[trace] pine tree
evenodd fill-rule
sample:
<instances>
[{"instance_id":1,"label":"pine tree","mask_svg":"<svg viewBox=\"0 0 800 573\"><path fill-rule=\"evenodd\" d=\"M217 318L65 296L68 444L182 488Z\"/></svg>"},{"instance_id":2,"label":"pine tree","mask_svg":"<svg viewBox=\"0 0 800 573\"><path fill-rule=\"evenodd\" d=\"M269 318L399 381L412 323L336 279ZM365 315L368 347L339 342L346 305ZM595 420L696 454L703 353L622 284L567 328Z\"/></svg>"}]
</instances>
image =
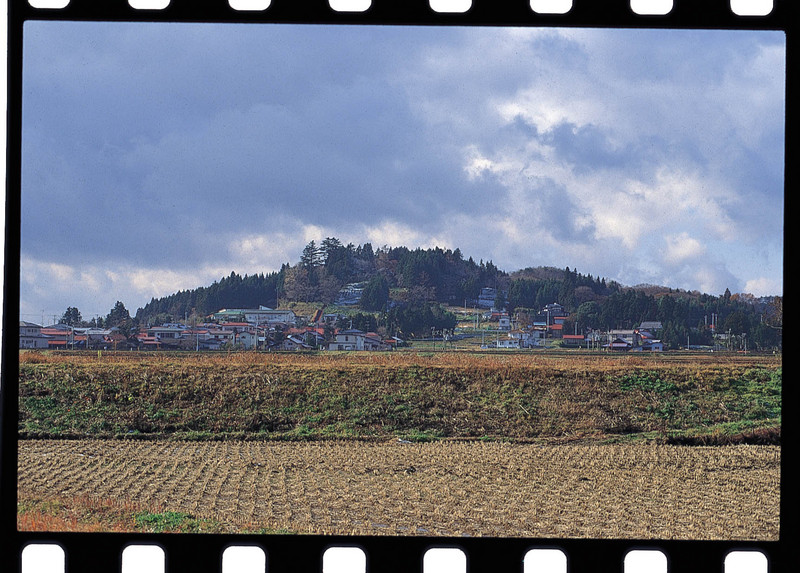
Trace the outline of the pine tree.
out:
<instances>
[{"instance_id":1,"label":"pine tree","mask_svg":"<svg viewBox=\"0 0 800 573\"><path fill-rule=\"evenodd\" d=\"M71 326L80 326L84 323L80 311L75 307L68 307L65 312L62 316L60 320L61 323Z\"/></svg>"}]
</instances>

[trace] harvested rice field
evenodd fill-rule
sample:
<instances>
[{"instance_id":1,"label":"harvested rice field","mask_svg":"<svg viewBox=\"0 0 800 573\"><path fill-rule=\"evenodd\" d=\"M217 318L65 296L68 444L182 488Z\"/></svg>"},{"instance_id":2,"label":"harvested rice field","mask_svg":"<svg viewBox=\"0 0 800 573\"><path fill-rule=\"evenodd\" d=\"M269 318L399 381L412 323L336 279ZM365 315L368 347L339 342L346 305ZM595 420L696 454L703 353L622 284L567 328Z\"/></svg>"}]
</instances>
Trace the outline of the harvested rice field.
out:
<instances>
[{"instance_id":1,"label":"harvested rice field","mask_svg":"<svg viewBox=\"0 0 800 573\"><path fill-rule=\"evenodd\" d=\"M48 512L80 500L115 505L121 511L191 517L196 530L361 535L476 536L647 539L746 540L775 541L779 533L780 447L769 445L686 446L661 444L573 444L555 445L470 441L440 441L424 443L344 441L283 442L275 441L19 440L18 506L32 508L36 500L48 500ZM118 518L114 528L136 530L142 522L131 515ZM47 529L56 531L64 520L47 522ZM19 529L36 528L33 522L21 520Z\"/></svg>"}]
</instances>

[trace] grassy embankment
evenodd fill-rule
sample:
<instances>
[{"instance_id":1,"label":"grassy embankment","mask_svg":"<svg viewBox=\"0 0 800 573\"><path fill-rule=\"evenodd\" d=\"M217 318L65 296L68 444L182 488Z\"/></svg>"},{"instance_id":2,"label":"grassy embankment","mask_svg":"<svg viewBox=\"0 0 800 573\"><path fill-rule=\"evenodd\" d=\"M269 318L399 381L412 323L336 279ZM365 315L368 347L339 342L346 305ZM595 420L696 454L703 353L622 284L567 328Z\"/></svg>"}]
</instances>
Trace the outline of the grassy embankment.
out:
<instances>
[{"instance_id":1,"label":"grassy embankment","mask_svg":"<svg viewBox=\"0 0 800 573\"><path fill-rule=\"evenodd\" d=\"M620 356L583 354L379 353L300 355L280 354L182 355L129 353L68 355L22 352L20 356L19 437L123 437L193 439L376 439L401 438L420 441L435 439L474 439L558 442L575 440L612 441L647 439L683 443L780 442L782 358L770 356L697 355L693 356Z\"/></svg>"}]
</instances>

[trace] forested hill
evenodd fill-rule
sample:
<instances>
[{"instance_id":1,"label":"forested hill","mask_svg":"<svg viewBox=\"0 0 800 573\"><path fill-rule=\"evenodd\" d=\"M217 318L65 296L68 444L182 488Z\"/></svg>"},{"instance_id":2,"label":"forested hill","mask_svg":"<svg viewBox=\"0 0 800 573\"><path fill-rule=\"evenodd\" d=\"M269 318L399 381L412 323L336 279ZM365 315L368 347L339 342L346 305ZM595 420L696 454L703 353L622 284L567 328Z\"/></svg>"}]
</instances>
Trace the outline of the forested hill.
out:
<instances>
[{"instance_id":1,"label":"forested hill","mask_svg":"<svg viewBox=\"0 0 800 573\"><path fill-rule=\"evenodd\" d=\"M205 316L222 308L252 308L261 305L276 307L289 302L333 303L344 285L355 283L367 283L361 305L367 310L380 310L388 301L390 289L404 301L427 301L457 304L476 298L482 286L503 287L508 275L490 262L464 259L459 249L410 249L403 247L373 249L372 245L343 245L337 238L327 238L318 245L313 241L306 245L296 265L284 264L279 272L240 276L234 272L209 286L180 292L153 300L135 313L140 322L169 315L176 319L191 315Z\"/></svg>"},{"instance_id":2,"label":"forested hill","mask_svg":"<svg viewBox=\"0 0 800 573\"><path fill-rule=\"evenodd\" d=\"M484 287L490 287L498 293L493 305L519 315L533 315L552 302L562 304L575 324L566 325L571 329L598 328L632 328L644 321L660 321L664 326L663 338L676 344L692 336L693 344L701 344L710 338L710 326L715 322L716 330L745 336L755 344L776 345L782 320L782 298L756 299L750 295L725 293L717 296L652 285L625 287L614 281L582 274L571 268L537 267L507 272L496 267L492 262L465 258L459 249L388 247L374 249L371 244L343 245L337 238L328 238L317 244L313 241L306 245L296 264L284 264L278 272L240 276L234 272L211 285L153 300L135 313L138 322L156 324L192 317L202 318L222 308L284 307L297 302L313 303L316 307L335 304L343 287L356 282L363 288L357 310L367 313L401 307L441 312L440 305L472 306Z\"/></svg>"},{"instance_id":3,"label":"forested hill","mask_svg":"<svg viewBox=\"0 0 800 573\"><path fill-rule=\"evenodd\" d=\"M191 290L180 291L171 295L157 299L153 298L145 307L137 310L136 319L141 323L149 323L157 324L183 319L190 316L197 317L204 317L222 308L256 308L260 305L273 307L277 305L277 293L283 280L283 270L269 274L247 275L243 277L233 272L228 276L207 287L201 287Z\"/></svg>"}]
</instances>

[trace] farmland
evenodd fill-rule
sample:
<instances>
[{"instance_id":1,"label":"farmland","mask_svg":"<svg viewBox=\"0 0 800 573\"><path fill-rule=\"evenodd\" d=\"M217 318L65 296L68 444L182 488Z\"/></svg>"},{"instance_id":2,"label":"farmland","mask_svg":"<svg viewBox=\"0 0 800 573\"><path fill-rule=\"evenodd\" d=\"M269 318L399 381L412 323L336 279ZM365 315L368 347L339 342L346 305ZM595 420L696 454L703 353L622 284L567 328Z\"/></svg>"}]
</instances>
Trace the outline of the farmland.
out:
<instances>
[{"instance_id":1,"label":"farmland","mask_svg":"<svg viewBox=\"0 0 800 573\"><path fill-rule=\"evenodd\" d=\"M18 522L20 529L295 533L777 540L780 460L781 357L736 355L613 356L596 354L396 353L254 354L20 354Z\"/></svg>"},{"instance_id":2,"label":"farmland","mask_svg":"<svg viewBox=\"0 0 800 573\"><path fill-rule=\"evenodd\" d=\"M455 353L372 353L184 355L94 354L74 355L20 354L19 431L21 437L123 437L185 439L341 439L380 440L397 437L414 441L437 439L469 439L556 442L580 440L626 441L635 439L716 441L748 438L773 443L780 439L781 365L779 356L614 356L591 354L558 355Z\"/></svg>"},{"instance_id":3,"label":"farmland","mask_svg":"<svg viewBox=\"0 0 800 573\"><path fill-rule=\"evenodd\" d=\"M244 531L274 533L370 535L494 536L777 540L780 448L773 446L568 445L544 446L529 444L445 442L416 443L384 442L129 441L109 440L28 440L20 442L20 526L35 529L38 523L74 531L81 524L69 519L73 512L80 519L90 510L100 517L114 510L120 519L105 526L118 530L143 531L149 526L196 532Z\"/></svg>"}]
</instances>

